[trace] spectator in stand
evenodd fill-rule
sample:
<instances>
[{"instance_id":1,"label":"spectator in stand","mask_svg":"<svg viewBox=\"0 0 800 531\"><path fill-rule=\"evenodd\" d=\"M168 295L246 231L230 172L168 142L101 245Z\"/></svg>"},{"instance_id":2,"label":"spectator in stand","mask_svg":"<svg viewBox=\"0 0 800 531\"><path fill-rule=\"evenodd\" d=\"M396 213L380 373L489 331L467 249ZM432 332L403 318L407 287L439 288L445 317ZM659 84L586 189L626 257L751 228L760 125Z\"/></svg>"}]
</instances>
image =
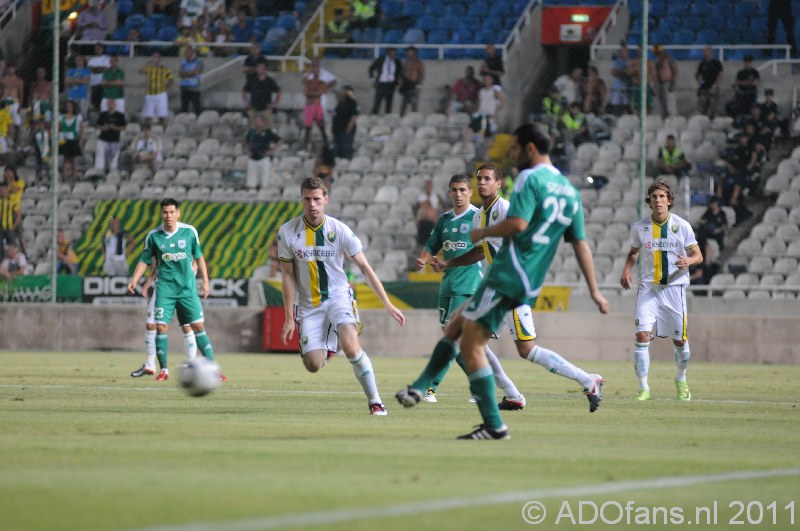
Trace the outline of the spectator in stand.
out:
<instances>
[{"instance_id":1,"label":"spectator in stand","mask_svg":"<svg viewBox=\"0 0 800 531\"><path fill-rule=\"evenodd\" d=\"M319 78L319 65L310 71L311 77L304 76L303 81L303 87L306 100L303 114L304 136L301 152L307 150L309 146L312 126L316 124L320 131L325 146L328 142L325 128L324 111L321 103L321 99L327 89L327 84Z\"/></svg>"},{"instance_id":2,"label":"spectator in stand","mask_svg":"<svg viewBox=\"0 0 800 531\"><path fill-rule=\"evenodd\" d=\"M158 13L163 14L170 18L178 14L179 10L180 2L179 0L148 0L146 7L146 12L147 16Z\"/></svg>"},{"instance_id":3,"label":"spectator in stand","mask_svg":"<svg viewBox=\"0 0 800 531\"><path fill-rule=\"evenodd\" d=\"M263 6L264 12L259 11L256 0L233 0L229 3L228 12L232 14L237 13L241 8L246 8L248 13L254 16L259 15L266 15L277 16L283 12L291 9L294 5L294 0L271 0Z\"/></svg>"},{"instance_id":4,"label":"spectator in stand","mask_svg":"<svg viewBox=\"0 0 800 531\"><path fill-rule=\"evenodd\" d=\"M697 231L698 242L705 257L706 253L707 242L710 238L714 240L718 243L720 251L724 249L725 233L728 227L728 222L726 214L720 207L718 199L714 197L709 200L708 207L700 219Z\"/></svg>"},{"instance_id":5,"label":"spectator in stand","mask_svg":"<svg viewBox=\"0 0 800 531\"><path fill-rule=\"evenodd\" d=\"M43 67L37 67L36 72L36 79L31 85L31 91L30 100L32 121L38 120L50 123L52 116L51 106L52 88L52 82L46 78L46 69Z\"/></svg>"},{"instance_id":6,"label":"spectator in stand","mask_svg":"<svg viewBox=\"0 0 800 531\"><path fill-rule=\"evenodd\" d=\"M273 78L268 75L266 63L258 63L256 67L256 77L248 79L242 90L241 95L248 112L249 121L251 129L255 127L255 118L259 116L263 117L267 129L272 129L273 125L273 110L279 103L282 93L280 88Z\"/></svg>"},{"instance_id":7,"label":"spectator in stand","mask_svg":"<svg viewBox=\"0 0 800 531\"><path fill-rule=\"evenodd\" d=\"M352 159L354 152L353 147L357 123L357 118L360 113L359 107L354 95L354 91L351 86L346 85L338 99L337 105L335 109L332 124L332 132L335 149L335 156L341 158Z\"/></svg>"},{"instance_id":8,"label":"spectator in stand","mask_svg":"<svg viewBox=\"0 0 800 531\"><path fill-rule=\"evenodd\" d=\"M484 150L487 157L491 149L497 129L497 122L500 112L504 109L506 100L501 87L497 85L493 84L494 77L488 73L483 75L484 84L479 92L478 99L478 110L471 116L470 128L475 135L482 137L484 144Z\"/></svg>"},{"instance_id":9,"label":"spectator in stand","mask_svg":"<svg viewBox=\"0 0 800 531\"><path fill-rule=\"evenodd\" d=\"M191 27L194 23L195 18L203 15L206 10L206 0L181 0L180 4L179 21L181 26L187 26Z\"/></svg>"},{"instance_id":10,"label":"spectator in stand","mask_svg":"<svg viewBox=\"0 0 800 531\"><path fill-rule=\"evenodd\" d=\"M267 60L262 51L260 43L254 42L250 44L249 53L245 59L243 65L243 73L244 71L246 81L256 77L256 67L262 63L267 67Z\"/></svg>"},{"instance_id":11,"label":"spectator in stand","mask_svg":"<svg viewBox=\"0 0 800 531\"><path fill-rule=\"evenodd\" d=\"M557 136L558 129L562 117L568 110L569 105L566 99L561 94L558 86L552 85L549 90L548 94L542 101L542 120L546 125L551 136Z\"/></svg>"},{"instance_id":12,"label":"spectator in stand","mask_svg":"<svg viewBox=\"0 0 800 531\"><path fill-rule=\"evenodd\" d=\"M62 172L65 182L74 181L78 180L76 164L76 159L81 156L85 137L85 130L83 117L76 111L78 110L75 102L68 100L65 105L65 110L59 120L59 154L63 156L63 168Z\"/></svg>"},{"instance_id":13,"label":"spectator in stand","mask_svg":"<svg viewBox=\"0 0 800 531\"><path fill-rule=\"evenodd\" d=\"M334 8L334 18L327 23L325 30L325 40L330 43L335 43L339 44L352 42L350 31L350 22L345 17L345 11L341 8ZM342 48L328 47L329 51L338 53L339 57L344 58L348 57L350 50L346 48Z\"/></svg>"},{"instance_id":14,"label":"spectator in stand","mask_svg":"<svg viewBox=\"0 0 800 531\"><path fill-rule=\"evenodd\" d=\"M148 168L153 172L158 171L161 162L163 158L161 143L159 140L153 137L151 126L146 123L142 128L141 136L134 145L134 160L136 165L140 165Z\"/></svg>"},{"instance_id":15,"label":"spectator in stand","mask_svg":"<svg viewBox=\"0 0 800 531\"><path fill-rule=\"evenodd\" d=\"M759 154L760 159L762 155L766 158L773 144L773 130L764 118L762 114L762 107L756 103L751 109L750 115L744 126L745 131L751 138L751 143L755 142L760 145Z\"/></svg>"},{"instance_id":16,"label":"spectator in stand","mask_svg":"<svg viewBox=\"0 0 800 531\"><path fill-rule=\"evenodd\" d=\"M21 222L22 218L21 206L11 197L8 185L5 181L0 181L0 250L2 250L4 244L12 244L17 242L16 229ZM0 260L4 256L0 253Z\"/></svg>"},{"instance_id":17,"label":"spectator in stand","mask_svg":"<svg viewBox=\"0 0 800 531\"><path fill-rule=\"evenodd\" d=\"M631 59L629 65L629 73L632 89L632 96L631 100L633 105L634 110L637 114L641 106L641 93L640 89L641 79L641 62L637 52L631 52ZM655 108L655 91L653 83L656 78L656 74L654 61L648 58L646 62L646 74L645 78L646 94L646 110L647 114L652 114Z\"/></svg>"},{"instance_id":18,"label":"spectator in stand","mask_svg":"<svg viewBox=\"0 0 800 531\"><path fill-rule=\"evenodd\" d=\"M582 84L581 89L583 100L583 112L588 114L591 113L598 117L606 114L606 107L607 91L605 83L599 76L597 68L590 65L587 69L587 76Z\"/></svg>"},{"instance_id":19,"label":"spectator in stand","mask_svg":"<svg viewBox=\"0 0 800 531\"><path fill-rule=\"evenodd\" d=\"M245 142L248 153L247 172L245 186L251 189L259 187L263 190L267 189L271 175L271 159L275 146L280 140L278 136L265 126L265 120L263 116L257 115L254 120L255 126L248 131Z\"/></svg>"},{"instance_id":20,"label":"spectator in stand","mask_svg":"<svg viewBox=\"0 0 800 531\"><path fill-rule=\"evenodd\" d=\"M26 251L23 238L23 229L24 213L22 209L24 191L26 187L26 181L18 177L16 168L7 165L4 169L3 174L5 181L8 185L9 195L13 204L17 207L20 214L20 218L15 228L15 239L21 251L25 253Z\"/></svg>"},{"instance_id":21,"label":"spectator in stand","mask_svg":"<svg viewBox=\"0 0 800 531\"><path fill-rule=\"evenodd\" d=\"M206 15L210 23L219 17L226 17L226 0L206 0Z\"/></svg>"},{"instance_id":22,"label":"spectator in stand","mask_svg":"<svg viewBox=\"0 0 800 531\"><path fill-rule=\"evenodd\" d=\"M190 105L193 109L193 112L199 116L202 111L201 101L200 78L204 68L203 62L198 58L193 46L186 46L184 54L185 58L181 60L178 75L180 79L179 83L181 102L181 108L180 112L184 113L189 112Z\"/></svg>"},{"instance_id":23,"label":"spectator in stand","mask_svg":"<svg viewBox=\"0 0 800 531\"><path fill-rule=\"evenodd\" d=\"M94 48L94 55L89 60L87 66L91 72L90 79L90 103L95 110L100 110L101 102L103 95L103 75L105 71L109 69L111 65L109 56L105 54L105 49L103 45L98 43Z\"/></svg>"},{"instance_id":24,"label":"spectator in stand","mask_svg":"<svg viewBox=\"0 0 800 531\"><path fill-rule=\"evenodd\" d=\"M56 247L57 262L56 271L58 275L63 274L75 276L78 274L79 260L77 255L71 242L66 239L64 231L59 229L56 234Z\"/></svg>"},{"instance_id":25,"label":"spectator in stand","mask_svg":"<svg viewBox=\"0 0 800 531\"><path fill-rule=\"evenodd\" d=\"M109 109L108 101L112 99L115 100L115 107L117 111L124 114L125 110L124 88L125 84L125 73L123 69L119 67L119 59L116 55L110 57L110 67L103 73L102 84L102 99L100 103L100 112L105 111Z\"/></svg>"},{"instance_id":26,"label":"spectator in stand","mask_svg":"<svg viewBox=\"0 0 800 531\"><path fill-rule=\"evenodd\" d=\"M786 140L790 139L789 124L789 120L781 117L780 109L774 98L774 90L769 88L764 91L765 100L761 105L761 114L767 126L769 126L773 136L777 136L777 131L780 130L780 137Z\"/></svg>"},{"instance_id":27,"label":"spectator in stand","mask_svg":"<svg viewBox=\"0 0 800 531\"><path fill-rule=\"evenodd\" d=\"M142 39L141 34L139 29L134 27L130 29L126 40L133 43L139 43L143 42ZM140 57L148 55L148 51L146 47L142 46L133 46L134 56Z\"/></svg>"},{"instance_id":28,"label":"spectator in stand","mask_svg":"<svg viewBox=\"0 0 800 531\"><path fill-rule=\"evenodd\" d=\"M716 116L716 113L719 96L720 86L724 76L723 67L720 61L713 57L713 50L711 46L706 46L703 51L703 59L698 65L695 77L698 83L698 87L697 94L698 98L697 109L698 113L703 114L712 119Z\"/></svg>"},{"instance_id":29,"label":"spectator in stand","mask_svg":"<svg viewBox=\"0 0 800 531\"><path fill-rule=\"evenodd\" d=\"M361 29L366 28L375 28L379 26L381 17L380 8L377 0L351 0L350 9L351 18L350 23L352 27Z\"/></svg>"},{"instance_id":30,"label":"spectator in stand","mask_svg":"<svg viewBox=\"0 0 800 531\"><path fill-rule=\"evenodd\" d=\"M417 201L416 214L416 221L418 232L417 236L418 252L420 255L425 246L432 231L436 225L441 211L442 201L440 196L434 192L433 181L429 179L424 183L424 191L420 193Z\"/></svg>"},{"instance_id":31,"label":"spectator in stand","mask_svg":"<svg viewBox=\"0 0 800 531\"><path fill-rule=\"evenodd\" d=\"M566 100L568 104L575 102L580 103L580 88L582 84L583 73L583 69L579 67L575 67L568 73L563 74L555 80L554 85L558 87L561 94Z\"/></svg>"},{"instance_id":32,"label":"spectator in stand","mask_svg":"<svg viewBox=\"0 0 800 531\"><path fill-rule=\"evenodd\" d=\"M753 57L747 54L744 58L744 67L738 71L734 86L734 100L730 101L726 107L728 114L735 118L741 115L749 114L751 107L756 103L758 88L760 77L758 70L753 67Z\"/></svg>"},{"instance_id":33,"label":"spectator in stand","mask_svg":"<svg viewBox=\"0 0 800 531\"><path fill-rule=\"evenodd\" d=\"M195 51L198 56L202 57L209 56L210 50L208 46L202 45L213 41L213 37L210 31L210 25L206 23L206 16L201 15L196 17L191 28L192 37L195 44Z\"/></svg>"},{"instance_id":34,"label":"spectator in stand","mask_svg":"<svg viewBox=\"0 0 800 531\"><path fill-rule=\"evenodd\" d=\"M33 118L31 136L36 156L37 168L37 173L46 172L49 168L51 150L50 129L50 125L41 120Z\"/></svg>"},{"instance_id":35,"label":"spectator in stand","mask_svg":"<svg viewBox=\"0 0 800 531\"><path fill-rule=\"evenodd\" d=\"M614 55L612 63L611 72L612 79L611 84L611 95L609 105L609 111L616 116L631 112L630 97L630 93L631 87L628 69L629 65L629 50L626 42L621 40L619 51Z\"/></svg>"},{"instance_id":36,"label":"spectator in stand","mask_svg":"<svg viewBox=\"0 0 800 531\"><path fill-rule=\"evenodd\" d=\"M481 88L481 83L475 76L474 66L467 66L465 70L465 76L456 80L451 89L450 98L448 109L449 113L465 112L471 114L476 110L478 98L478 94Z\"/></svg>"},{"instance_id":37,"label":"spectator in stand","mask_svg":"<svg viewBox=\"0 0 800 531\"><path fill-rule=\"evenodd\" d=\"M327 103L327 98L328 92L336 86L338 82L338 80L332 72L322 67L321 66L319 58L315 57L310 61L309 71L305 73L303 79L310 79L314 77L318 78L326 84L326 88L321 97L321 104L324 112L328 108Z\"/></svg>"},{"instance_id":38,"label":"spectator in stand","mask_svg":"<svg viewBox=\"0 0 800 531\"><path fill-rule=\"evenodd\" d=\"M573 102L569 104L568 112L562 115L560 123L560 136L563 138L564 146L568 159L572 158L576 147L583 143L591 141L588 125L585 114L581 112L581 107L579 102Z\"/></svg>"},{"instance_id":39,"label":"spectator in stand","mask_svg":"<svg viewBox=\"0 0 800 531\"><path fill-rule=\"evenodd\" d=\"M213 42L219 44L232 42L232 36L230 32L230 26L224 18L218 18L212 25ZM214 47L214 55L218 57L226 57L232 53L232 49L228 47ZM258 46L260 51L260 45L257 43L252 43Z\"/></svg>"},{"instance_id":40,"label":"spectator in stand","mask_svg":"<svg viewBox=\"0 0 800 531\"><path fill-rule=\"evenodd\" d=\"M666 138L666 145L660 148L658 152L657 163L660 174L669 174L674 175L679 178L687 175L691 165L687 160L683 151L677 144L676 137L670 133Z\"/></svg>"},{"instance_id":41,"label":"spectator in stand","mask_svg":"<svg viewBox=\"0 0 800 531\"><path fill-rule=\"evenodd\" d=\"M116 100L110 99L108 102L108 110L101 112L98 118L97 126L100 131L98 139L95 157L95 169L106 171L106 160L110 170L117 170L120 151L120 140L121 132L125 130L127 123L124 114L116 110Z\"/></svg>"},{"instance_id":42,"label":"spectator in stand","mask_svg":"<svg viewBox=\"0 0 800 531\"><path fill-rule=\"evenodd\" d=\"M232 42L243 43L250 43L254 36L254 25L252 20L248 16L248 8L243 7L238 10L235 24L232 25L231 30Z\"/></svg>"},{"instance_id":43,"label":"spectator in stand","mask_svg":"<svg viewBox=\"0 0 800 531\"><path fill-rule=\"evenodd\" d=\"M116 217L112 216L109 220L109 228L104 235L103 244L103 249L105 260L103 268L104 274L108 276L121 276L128 277L130 272L128 264L127 257L134 243L128 236L126 232L120 228L120 220Z\"/></svg>"},{"instance_id":44,"label":"spectator in stand","mask_svg":"<svg viewBox=\"0 0 800 531\"><path fill-rule=\"evenodd\" d=\"M655 45L654 50L656 57L656 92L659 103L662 118L677 115L677 95L675 90L678 74L678 63L666 51L663 45Z\"/></svg>"},{"instance_id":45,"label":"spectator in stand","mask_svg":"<svg viewBox=\"0 0 800 531\"><path fill-rule=\"evenodd\" d=\"M385 102L385 112L388 114L392 112L392 105L394 93L401 80L403 68L401 61L396 56L396 48L389 47L385 55L376 59L370 66L368 70L370 77L375 88L374 100L372 110L373 115L378 114L380 108L381 102Z\"/></svg>"},{"instance_id":46,"label":"spectator in stand","mask_svg":"<svg viewBox=\"0 0 800 531\"><path fill-rule=\"evenodd\" d=\"M4 165L7 163L7 159L10 152L9 140L9 133L11 132L13 124L13 120L7 106L3 100L0 100L0 162Z\"/></svg>"},{"instance_id":47,"label":"spectator in stand","mask_svg":"<svg viewBox=\"0 0 800 531\"><path fill-rule=\"evenodd\" d=\"M13 281L15 277L27 274L29 270L28 262L24 254L18 251L16 247L13 243L9 243L5 247L4 257L0 263L0 277L9 282Z\"/></svg>"},{"instance_id":48,"label":"spectator in stand","mask_svg":"<svg viewBox=\"0 0 800 531\"><path fill-rule=\"evenodd\" d=\"M104 9L101 9L98 0L89 0L89 7L81 12L77 19L76 26L76 30L80 40L94 42L106 40L109 27L109 23ZM87 53L92 48L87 46Z\"/></svg>"},{"instance_id":49,"label":"spectator in stand","mask_svg":"<svg viewBox=\"0 0 800 531\"><path fill-rule=\"evenodd\" d=\"M401 101L400 112L401 117L405 115L406 108L410 105L413 112L418 112L418 107L420 88L424 81L425 77L425 68L423 62L418 58L417 49L413 46L406 47L406 59L403 65L403 69L399 91L402 97Z\"/></svg>"},{"instance_id":50,"label":"spectator in stand","mask_svg":"<svg viewBox=\"0 0 800 531\"><path fill-rule=\"evenodd\" d=\"M83 117L86 117L88 113L89 91L89 84L91 72L86 66L84 56L79 54L75 58L75 66L67 71L65 82L67 89L67 99L73 102L78 107L74 110Z\"/></svg>"},{"instance_id":51,"label":"spectator in stand","mask_svg":"<svg viewBox=\"0 0 800 531\"><path fill-rule=\"evenodd\" d=\"M744 191L748 189L751 176L757 169L757 152L752 146L750 137L746 134L741 134L737 146L726 160L726 171L716 185L716 196L722 202L734 208L736 218L734 226L740 224L753 216L752 212L746 207Z\"/></svg>"},{"instance_id":52,"label":"spectator in stand","mask_svg":"<svg viewBox=\"0 0 800 531\"><path fill-rule=\"evenodd\" d=\"M774 45L778 19L780 20L783 25L788 44L790 45L790 53L793 58L798 58L798 50L795 37L795 20L793 12L793 4L797 4L791 0L769 0L768 11L768 31L767 44ZM764 55L772 57L772 50L764 50Z\"/></svg>"},{"instance_id":53,"label":"spectator in stand","mask_svg":"<svg viewBox=\"0 0 800 531\"><path fill-rule=\"evenodd\" d=\"M13 63L9 63L5 71L0 79L0 86L2 86L2 99L8 107L13 123L13 130L9 132L9 137L13 137L18 142L19 129L22 125L21 116L19 111L23 101L24 93L24 81L16 73L16 68Z\"/></svg>"},{"instance_id":54,"label":"spectator in stand","mask_svg":"<svg viewBox=\"0 0 800 531\"><path fill-rule=\"evenodd\" d=\"M313 172L316 177L322 180L329 192L330 191L335 180L335 167L336 163L335 156L333 152L328 145L323 145L315 160L314 168Z\"/></svg>"},{"instance_id":55,"label":"spectator in stand","mask_svg":"<svg viewBox=\"0 0 800 531\"><path fill-rule=\"evenodd\" d=\"M503 60L501 56L497 54L496 46L491 43L486 45L486 55L482 64L479 72L481 76L491 75L493 79L493 84L497 86L502 86L501 77L505 73Z\"/></svg>"},{"instance_id":56,"label":"spectator in stand","mask_svg":"<svg viewBox=\"0 0 800 531\"><path fill-rule=\"evenodd\" d=\"M166 124L166 120L169 115L168 94L168 89L173 83L173 76L171 70L161 64L161 52L157 50L153 52L150 60L144 66L139 69L139 73L146 76L146 86L143 110L142 114L145 118L146 123L151 123L153 118L158 117L163 126Z\"/></svg>"}]
</instances>

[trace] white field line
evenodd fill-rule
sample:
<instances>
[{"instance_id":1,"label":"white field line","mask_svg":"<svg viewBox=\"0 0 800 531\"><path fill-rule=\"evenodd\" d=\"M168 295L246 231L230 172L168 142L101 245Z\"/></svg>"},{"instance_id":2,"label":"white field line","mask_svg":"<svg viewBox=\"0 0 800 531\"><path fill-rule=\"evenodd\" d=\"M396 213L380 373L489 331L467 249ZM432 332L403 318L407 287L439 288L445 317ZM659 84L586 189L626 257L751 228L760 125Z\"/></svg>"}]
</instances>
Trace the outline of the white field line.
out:
<instances>
[{"instance_id":1,"label":"white field line","mask_svg":"<svg viewBox=\"0 0 800 531\"><path fill-rule=\"evenodd\" d=\"M677 477L666 477L555 488L548 488L489 494L478 496L449 498L381 507L369 507L289 514L277 516L225 522L199 523L176 526L163 526L148 528L144 531L212 531L261 530L331 524L378 518L400 517L458 509L553 499L567 499L585 496L604 495L634 490L638 492L705 484L793 476L800 476L800 467L759 471L742 471L726 473Z\"/></svg>"},{"instance_id":2,"label":"white field line","mask_svg":"<svg viewBox=\"0 0 800 531\"><path fill-rule=\"evenodd\" d=\"M46 384L0 384L0 389L51 389L117 391L122 392L145 392L149 391L164 392L182 391L176 385L168 384L161 386L133 387L121 386L93 386ZM299 396L316 395L363 395L361 391L292 390L284 390L249 388L238 388L232 387L230 391L241 393L252 393ZM691 403L724 404L759 405L794 406L799 402L737 400L727 399L721 400L692 398ZM573 400L576 396L565 394L538 394L535 398L548 399L558 399ZM603 402L612 401L631 401L634 399L609 397L604 395ZM437 393L437 396L466 396L459 393ZM654 398L650 401L678 401L671 398ZM531 405L536 405L532 400Z\"/></svg>"}]
</instances>

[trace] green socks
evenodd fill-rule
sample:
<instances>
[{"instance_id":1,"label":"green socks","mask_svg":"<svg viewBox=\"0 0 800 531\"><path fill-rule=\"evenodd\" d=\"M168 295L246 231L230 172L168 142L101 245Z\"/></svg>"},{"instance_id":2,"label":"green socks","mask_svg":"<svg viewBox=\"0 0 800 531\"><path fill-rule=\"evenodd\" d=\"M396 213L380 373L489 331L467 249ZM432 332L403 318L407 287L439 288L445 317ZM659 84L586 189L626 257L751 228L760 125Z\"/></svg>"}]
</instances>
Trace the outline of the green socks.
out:
<instances>
[{"instance_id":1,"label":"green socks","mask_svg":"<svg viewBox=\"0 0 800 531\"><path fill-rule=\"evenodd\" d=\"M214 361L214 354L212 346L210 341L205 330L195 333L195 339L197 346L204 357L210 360Z\"/></svg>"},{"instance_id":2,"label":"green socks","mask_svg":"<svg viewBox=\"0 0 800 531\"><path fill-rule=\"evenodd\" d=\"M457 356L458 352L458 347L456 343L444 336L437 344L434 349L431 358L418 379L412 383L411 387L424 392L430 387L435 389L446 373L453 358Z\"/></svg>"},{"instance_id":3,"label":"green socks","mask_svg":"<svg viewBox=\"0 0 800 531\"><path fill-rule=\"evenodd\" d=\"M156 355L158 360L159 365L161 369L167 369L168 334L157 334L155 338Z\"/></svg>"},{"instance_id":4,"label":"green socks","mask_svg":"<svg viewBox=\"0 0 800 531\"><path fill-rule=\"evenodd\" d=\"M485 426L493 430L500 430L505 426L501 418L495 397L495 382L491 366L487 366L468 375L470 385L470 389L475 399Z\"/></svg>"}]
</instances>

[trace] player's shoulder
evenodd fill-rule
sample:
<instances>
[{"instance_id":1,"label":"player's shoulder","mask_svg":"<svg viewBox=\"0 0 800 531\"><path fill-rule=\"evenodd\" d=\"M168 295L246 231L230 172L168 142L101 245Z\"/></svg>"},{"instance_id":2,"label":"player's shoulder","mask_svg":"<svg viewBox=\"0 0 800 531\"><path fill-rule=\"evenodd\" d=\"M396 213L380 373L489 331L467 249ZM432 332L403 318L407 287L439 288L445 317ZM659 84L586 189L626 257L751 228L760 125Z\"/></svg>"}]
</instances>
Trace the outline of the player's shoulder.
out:
<instances>
[{"instance_id":1,"label":"player's shoulder","mask_svg":"<svg viewBox=\"0 0 800 531\"><path fill-rule=\"evenodd\" d=\"M673 213L670 213L669 223L671 227L674 226L684 230L693 230L691 223L687 220Z\"/></svg>"},{"instance_id":2,"label":"player's shoulder","mask_svg":"<svg viewBox=\"0 0 800 531\"><path fill-rule=\"evenodd\" d=\"M279 227L279 232L293 231L299 226L304 224L303 220L302 215L291 219L283 224Z\"/></svg>"},{"instance_id":3,"label":"player's shoulder","mask_svg":"<svg viewBox=\"0 0 800 531\"><path fill-rule=\"evenodd\" d=\"M177 226L179 231L180 230L186 232L192 233L193 235L197 237L198 233L197 229L193 226L189 224L181 222L178 222Z\"/></svg>"}]
</instances>

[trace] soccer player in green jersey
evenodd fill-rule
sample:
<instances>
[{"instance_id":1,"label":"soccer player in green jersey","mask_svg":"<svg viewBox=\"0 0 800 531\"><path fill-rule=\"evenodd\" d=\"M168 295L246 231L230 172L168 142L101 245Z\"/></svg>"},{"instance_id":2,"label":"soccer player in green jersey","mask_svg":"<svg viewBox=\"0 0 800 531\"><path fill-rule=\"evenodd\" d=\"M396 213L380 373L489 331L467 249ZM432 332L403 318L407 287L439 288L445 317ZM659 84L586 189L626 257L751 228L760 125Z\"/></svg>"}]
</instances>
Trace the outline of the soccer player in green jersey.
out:
<instances>
[{"instance_id":1,"label":"soccer player in green jersey","mask_svg":"<svg viewBox=\"0 0 800 531\"><path fill-rule=\"evenodd\" d=\"M480 211L470 203L472 193L470 176L458 174L451 177L448 192L453 208L440 216L421 254L416 260L416 268L421 271L427 263L438 262L437 255L441 251L446 262L472 253L475 248L469 238L469 233L474 227L474 222ZM440 323L443 327L450 321L456 310L472 296L482 279L482 269L478 259L463 263L463 267L446 269L440 287L438 304ZM497 385L505 391L502 408L521 409L525 407L525 399L505 373L496 355L487 345L487 356L492 366ZM449 362L433 379L423 398L427 402L437 402L436 393L439 385L449 370ZM463 362L460 356L456 356L457 363L463 368Z\"/></svg>"},{"instance_id":2,"label":"soccer player in green jersey","mask_svg":"<svg viewBox=\"0 0 800 531\"><path fill-rule=\"evenodd\" d=\"M494 237L503 237L503 243L481 285L463 310L463 325L460 335L460 351L465 363L471 389L484 422L470 433L463 435L459 439L496 440L510 438L509 430L503 421L494 398L494 383L492 371L485 354L486 343L502 322L507 312L523 304L534 306L561 237L571 242L592 298L602 313L608 313L608 303L597 287L592 256L585 234L582 205L579 192L552 164L549 157L550 140L547 134L532 124L524 124L514 132L511 153L516 166L522 170L515 183L507 216L504 221L490 227L473 229L469 236L472 242ZM406 389L396 393L397 400L407 408L418 404L432 377L458 353L456 345L445 338L438 343L423 374ZM531 352L531 356L542 355L541 346ZM548 356L558 355L549 351ZM448 327L459 321L453 320Z\"/></svg>"},{"instance_id":3,"label":"soccer player in green jersey","mask_svg":"<svg viewBox=\"0 0 800 531\"><path fill-rule=\"evenodd\" d=\"M168 380L167 354L168 348L168 325L177 310L179 323L189 323L194 332L197 345L204 357L214 361L213 349L204 327L204 317L192 264L195 260L202 277L201 294L207 297L210 290L208 273L197 231L193 226L179 222L180 214L180 203L172 198L165 198L160 202L162 225L150 231L145 239L144 247L127 290L132 294L149 265L156 263L158 270L158 280L153 313L156 326L156 352L160 368L156 381ZM218 373L223 382L227 380L222 374Z\"/></svg>"}]
</instances>

